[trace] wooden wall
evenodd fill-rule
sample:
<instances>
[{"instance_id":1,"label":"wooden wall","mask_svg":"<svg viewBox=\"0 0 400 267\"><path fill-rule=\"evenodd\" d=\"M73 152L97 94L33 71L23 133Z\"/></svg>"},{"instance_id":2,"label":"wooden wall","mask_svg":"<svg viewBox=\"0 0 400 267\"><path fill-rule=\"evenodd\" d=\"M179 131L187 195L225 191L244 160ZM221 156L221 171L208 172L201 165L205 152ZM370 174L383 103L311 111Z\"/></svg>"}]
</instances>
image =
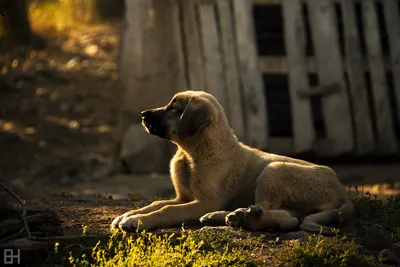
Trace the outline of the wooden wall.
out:
<instances>
[{"instance_id":1,"label":"wooden wall","mask_svg":"<svg viewBox=\"0 0 400 267\"><path fill-rule=\"evenodd\" d=\"M347 0L253 0L256 34L259 56L259 65L264 77L270 128L269 151L288 154L299 154L310 151L320 156L333 156L348 153L358 156L399 154L400 106L400 43L400 25L399 0L365 0L361 1Z\"/></svg>"},{"instance_id":2,"label":"wooden wall","mask_svg":"<svg viewBox=\"0 0 400 267\"><path fill-rule=\"evenodd\" d=\"M126 67L121 70L125 88L133 92L125 97L128 113L138 115L140 110L157 106L178 90L199 89L212 93L223 106L233 128L240 140L252 146L276 153L295 155L310 153L319 156L337 156L348 154L357 156L376 155L399 155L400 107L400 1L396 0L198 0L173 1L156 0L132 1L131 11L139 16L126 16L127 22L123 42L126 52L121 61ZM154 150L156 155L162 153Z\"/></svg>"}]
</instances>

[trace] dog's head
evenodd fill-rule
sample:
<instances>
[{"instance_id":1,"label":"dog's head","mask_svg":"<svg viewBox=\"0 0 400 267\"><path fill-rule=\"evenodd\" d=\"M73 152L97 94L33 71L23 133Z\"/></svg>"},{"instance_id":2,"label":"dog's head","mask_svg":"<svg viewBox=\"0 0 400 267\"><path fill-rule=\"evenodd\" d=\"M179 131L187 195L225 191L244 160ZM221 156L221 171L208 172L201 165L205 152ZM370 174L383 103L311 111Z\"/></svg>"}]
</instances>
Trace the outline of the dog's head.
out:
<instances>
[{"instance_id":1,"label":"dog's head","mask_svg":"<svg viewBox=\"0 0 400 267\"><path fill-rule=\"evenodd\" d=\"M146 110L141 113L142 117L142 123L146 130L151 134L177 142L182 142L182 141L195 136L217 121L221 112L222 108L214 97L206 92L198 91L185 91L176 94L166 106L158 108Z\"/></svg>"}]
</instances>

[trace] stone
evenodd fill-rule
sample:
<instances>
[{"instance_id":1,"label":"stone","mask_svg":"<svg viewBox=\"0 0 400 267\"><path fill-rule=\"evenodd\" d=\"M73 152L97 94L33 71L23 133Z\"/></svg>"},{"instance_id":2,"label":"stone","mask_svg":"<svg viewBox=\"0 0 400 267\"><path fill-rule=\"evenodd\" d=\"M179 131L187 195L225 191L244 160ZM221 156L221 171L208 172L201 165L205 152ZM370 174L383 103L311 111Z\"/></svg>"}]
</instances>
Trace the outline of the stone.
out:
<instances>
[{"instance_id":1,"label":"stone","mask_svg":"<svg viewBox=\"0 0 400 267\"><path fill-rule=\"evenodd\" d=\"M284 235L284 239L293 240L298 240L299 242L303 242L307 240L311 234L305 231L300 230L302 231L297 231L288 233Z\"/></svg>"},{"instance_id":2,"label":"stone","mask_svg":"<svg viewBox=\"0 0 400 267\"><path fill-rule=\"evenodd\" d=\"M391 239L390 233L387 231L385 229L382 225L377 224L373 224L371 227L367 228L367 229L365 233L361 239L361 245L370 250L381 251L379 250L385 249L389 249L393 248L393 243Z\"/></svg>"},{"instance_id":3,"label":"stone","mask_svg":"<svg viewBox=\"0 0 400 267\"><path fill-rule=\"evenodd\" d=\"M399 242L395 244L393 248L394 253L395 253L398 259L400 259L400 242Z\"/></svg>"},{"instance_id":4,"label":"stone","mask_svg":"<svg viewBox=\"0 0 400 267\"><path fill-rule=\"evenodd\" d=\"M93 56L97 54L99 50L99 47L97 45L93 44L86 46L85 49L85 53L89 55L89 56Z\"/></svg>"},{"instance_id":5,"label":"stone","mask_svg":"<svg viewBox=\"0 0 400 267\"><path fill-rule=\"evenodd\" d=\"M123 136L121 145L120 158L123 162L125 166L129 169L129 173L137 174L160 173L168 173L169 169L169 164L172 154L170 153L167 141L156 136L151 135L144 130L142 124L133 124L128 127Z\"/></svg>"},{"instance_id":6,"label":"stone","mask_svg":"<svg viewBox=\"0 0 400 267\"><path fill-rule=\"evenodd\" d=\"M383 249L380 253L378 257L380 263L390 265L396 265L400 264L400 260L394 251L390 249Z\"/></svg>"}]
</instances>

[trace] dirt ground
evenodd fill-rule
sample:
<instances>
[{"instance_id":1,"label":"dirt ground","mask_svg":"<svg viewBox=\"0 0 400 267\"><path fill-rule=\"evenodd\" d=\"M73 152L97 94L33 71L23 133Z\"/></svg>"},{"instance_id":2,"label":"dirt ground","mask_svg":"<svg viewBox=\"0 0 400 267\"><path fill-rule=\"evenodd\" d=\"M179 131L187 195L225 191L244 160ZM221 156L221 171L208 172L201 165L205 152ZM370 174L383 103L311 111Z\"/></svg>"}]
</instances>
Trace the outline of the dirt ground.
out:
<instances>
[{"instance_id":1,"label":"dirt ground","mask_svg":"<svg viewBox=\"0 0 400 267\"><path fill-rule=\"evenodd\" d=\"M117 60L119 37L119 24L114 24L107 26L99 26L44 37L49 44L46 49L39 51L28 48L21 48L0 53L1 74L0 78L0 145L2 153L0 157L0 180L21 196L29 206L54 208L62 219L66 234L80 233L83 225L88 226L88 232L106 232L113 218L130 208L143 205L155 197L168 197L173 193L167 176L154 174L143 176L135 176L121 175L112 179L98 179L92 175L95 171L111 162L115 147L114 136L116 130L118 101L117 68ZM386 192L400 194L400 167L396 164L374 166L334 166L346 181L360 181L360 173L365 172L370 178L371 185L365 189L382 195Z\"/></svg>"}]
</instances>

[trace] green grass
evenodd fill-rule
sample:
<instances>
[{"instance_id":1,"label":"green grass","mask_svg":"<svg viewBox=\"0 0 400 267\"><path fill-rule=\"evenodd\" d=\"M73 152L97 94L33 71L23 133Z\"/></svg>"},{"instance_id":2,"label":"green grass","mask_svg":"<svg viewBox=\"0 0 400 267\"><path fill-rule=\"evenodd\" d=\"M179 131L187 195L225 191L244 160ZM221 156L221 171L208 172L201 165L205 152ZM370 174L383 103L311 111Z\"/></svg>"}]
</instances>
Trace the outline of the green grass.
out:
<instances>
[{"instance_id":1,"label":"green grass","mask_svg":"<svg viewBox=\"0 0 400 267\"><path fill-rule=\"evenodd\" d=\"M122 238L114 233L111 237L107 245L97 244L90 253L83 253L80 251L76 256L72 252L68 258L68 262L73 266L174 266L256 266L256 260L250 257L249 253L245 250L243 244L233 242L228 237L223 235L201 234L188 232L179 237L172 234L162 236L144 232L138 237L124 234Z\"/></svg>"},{"instance_id":2,"label":"green grass","mask_svg":"<svg viewBox=\"0 0 400 267\"><path fill-rule=\"evenodd\" d=\"M361 194L354 198L355 208L354 215L348 223L346 232L340 232L336 229L334 236L329 238L318 235L312 235L304 241L286 241L267 243L265 239L248 236L244 238L233 237L230 233L222 231L208 231L194 232L188 231L181 235L169 234L162 235L143 232L139 235L119 234L114 232L107 243L99 243L94 247L85 248L77 246L75 251L68 252L64 249L60 249L66 262L73 266L258 266L266 263L270 266L302 266L376 266L377 259L373 256L361 254L357 247L356 241L365 230L365 224L370 225L374 223L379 223L389 231L394 242L398 242L400 238L400 203L395 202L391 197L384 201L374 198L367 193L363 195ZM83 231L87 231L84 226Z\"/></svg>"},{"instance_id":3,"label":"green grass","mask_svg":"<svg viewBox=\"0 0 400 267\"><path fill-rule=\"evenodd\" d=\"M374 196L371 196L368 192L364 194L359 194L353 199L355 210L354 214L352 218L351 226L354 231L354 235L356 236L360 234L358 231L365 223L372 224L374 223L382 225L385 229L391 233L394 242L400 242L400 201L395 201L393 197L389 197L385 200L378 199Z\"/></svg>"},{"instance_id":4,"label":"green grass","mask_svg":"<svg viewBox=\"0 0 400 267\"><path fill-rule=\"evenodd\" d=\"M339 236L338 232L336 232L335 236L331 238L313 234L304 242L296 241L292 242L279 257L275 261L276 265L281 266L299 266L303 267L310 266L322 266L329 267L340 266L344 267L349 266L374 266L374 257L363 255L358 252L355 241L344 236Z\"/></svg>"},{"instance_id":5,"label":"green grass","mask_svg":"<svg viewBox=\"0 0 400 267\"><path fill-rule=\"evenodd\" d=\"M87 26L90 21L87 12L78 12L80 11L75 1L67 0L62 0L60 1L45 1L42 3L35 1L29 4L28 8L28 12L32 28L36 31L49 30L62 31L70 29L74 29L83 27L87 27Z\"/></svg>"}]
</instances>

